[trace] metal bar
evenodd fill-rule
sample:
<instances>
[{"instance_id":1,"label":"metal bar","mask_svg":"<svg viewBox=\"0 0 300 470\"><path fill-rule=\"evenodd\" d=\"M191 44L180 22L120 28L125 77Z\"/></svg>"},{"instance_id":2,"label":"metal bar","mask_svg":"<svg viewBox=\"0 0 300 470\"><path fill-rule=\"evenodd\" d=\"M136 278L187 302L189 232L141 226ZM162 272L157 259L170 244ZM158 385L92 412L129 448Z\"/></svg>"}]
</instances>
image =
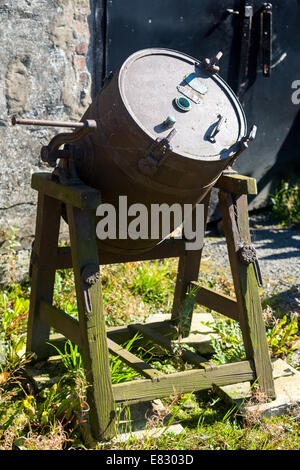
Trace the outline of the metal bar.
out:
<instances>
[{"instance_id":1,"label":"metal bar","mask_svg":"<svg viewBox=\"0 0 300 470\"><path fill-rule=\"evenodd\" d=\"M248 82L249 53L251 44L251 37L253 14L253 0L245 1L243 22L242 29L241 45L240 58L240 62L238 84L237 95L240 97L242 93L243 93Z\"/></svg>"},{"instance_id":2,"label":"metal bar","mask_svg":"<svg viewBox=\"0 0 300 470\"><path fill-rule=\"evenodd\" d=\"M13 116L11 121L13 126L16 125L31 125L36 126L57 127L78 128L82 128L89 127L87 122L79 122L65 121L67 122L59 121L38 120L28 119L18 118L15 116Z\"/></svg>"},{"instance_id":3,"label":"metal bar","mask_svg":"<svg viewBox=\"0 0 300 470\"><path fill-rule=\"evenodd\" d=\"M264 76L270 76L271 72L272 58L272 3L264 3L261 15L261 36L262 58L262 64L263 72Z\"/></svg>"}]
</instances>

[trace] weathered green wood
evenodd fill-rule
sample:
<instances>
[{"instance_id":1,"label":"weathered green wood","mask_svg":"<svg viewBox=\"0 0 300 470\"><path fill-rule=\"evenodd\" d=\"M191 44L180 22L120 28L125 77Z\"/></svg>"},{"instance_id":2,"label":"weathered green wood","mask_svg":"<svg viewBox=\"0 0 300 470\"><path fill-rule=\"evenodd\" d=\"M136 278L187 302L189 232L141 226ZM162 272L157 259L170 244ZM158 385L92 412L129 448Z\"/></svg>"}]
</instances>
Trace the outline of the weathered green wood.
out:
<instances>
[{"instance_id":1,"label":"weathered green wood","mask_svg":"<svg viewBox=\"0 0 300 470\"><path fill-rule=\"evenodd\" d=\"M187 296L190 289L190 285L191 281L197 281L198 279L202 253L202 249L195 251L190 250L185 252L179 259L178 269L175 290L172 309L172 320L177 326L182 337L189 337L192 320L193 308L193 302L187 302ZM207 220L208 210L211 192L209 192L201 203L204 204L204 218L203 222L205 231Z\"/></svg>"},{"instance_id":2,"label":"weathered green wood","mask_svg":"<svg viewBox=\"0 0 300 470\"><path fill-rule=\"evenodd\" d=\"M116 343L119 344L125 343L134 337L136 333L132 330L125 326L118 326L114 327L107 328L107 337ZM161 335L165 335L175 339L176 335L176 330L174 326L169 319L162 322L155 322L149 323L149 328L159 331ZM66 337L61 336L57 334L52 334L50 337L50 342L55 344L55 346L62 350L64 349L64 345L66 341ZM44 347L47 351L47 357L50 356L56 355L56 349L47 345ZM145 344L145 340L142 338L135 341L134 346L138 347ZM78 343L77 344L75 340L74 343L79 345L79 340ZM48 318L49 322L50 320L49 316Z\"/></svg>"},{"instance_id":3,"label":"weathered green wood","mask_svg":"<svg viewBox=\"0 0 300 470\"><path fill-rule=\"evenodd\" d=\"M221 293L216 293L213 289L201 287L194 283L191 283L191 287L194 291L195 288L195 299L197 303L211 309L228 317L234 320L239 320L239 310L238 306L237 301L228 296Z\"/></svg>"},{"instance_id":4,"label":"weathered green wood","mask_svg":"<svg viewBox=\"0 0 300 470\"><path fill-rule=\"evenodd\" d=\"M175 396L180 394L194 392L211 388L215 385L220 386L254 380L255 376L253 365L249 360L240 362L218 366L214 369L210 370L193 370L165 375L157 382L152 382L149 380L136 380L125 383L113 385L113 391L115 402L139 402L161 398L168 396Z\"/></svg>"},{"instance_id":5,"label":"weathered green wood","mask_svg":"<svg viewBox=\"0 0 300 470\"><path fill-rule=\"evenodd\" d=\"M240 247L244 244L249 245L251 241L250 236L247 199L247 195L240 195L234 200L232 195L220 191L219 196L220 205L224 227L233 279L239 310L239 321L243 335L247 359L253 359L259 384L263 393L271 399L275 398L274 384L272 370L264 324L257 282L253 265L242 263L238 254Z\"/></svg>"},{"instance_id":6,"label":"weathered green wood","mask_svg":"<svg viewBox=\"0 0 300 470\"><path fill-rule=\"evenodd\" d=\"M59 333L55 332L51 333L50 332L49 340L45 347L45 349L47 352L47 358L51 357L52 356L57 356L57 349L61 350L59 351L64 351L67 339L67 338Z\"/></svg>"},{"instance_id":7,"label":"weathered green wood","mask_svg":"<svg viewBox=\"0 0 300 470\"><path fill-rule=\"evenodd\" d=\"M140 332L143 336L166 349L171 352L175 351L174 350L174 343L168 338L155 331L148 326L150 325L137 324L127 325L131 329L136 332ZM195 365L199 367L210 368L211 366L205 358L193 352L182 347L181 350L181 357L188 362Z\"/></svg>"},{"instance_id":8,"label":"weathered green wood","mask_svg":"<svg viewBox=\"0 0 300 470\"><path fill-rule=\"evenodd\" d=\"M257 195L257 187L255 178L248 177L243 175L235 174L228 175L224 174L215 182L215 187L227 192L238 195L242 194Z\"/></svg>"},{"instance_id":9,"label":"weathered green wood","mask_svg":"<svg viewBox=\"0 0 300 470\"><path fill-rule=\"evenodd\" d=\"M124 255L113 253L99 251L99 259L100 265L123 263L135 261L153 260L158 259L182 256L185 252L185 240L171 238L165 240L151 250L146 252L133 255L131 254ZM57 269L66 269L72 267L71 251L70 247L59 247L57 251Z\"/></svg>"},{"instance_id":10,"label":"weathered green wood","mask_svg":"<svg viewBox=\"0 0 300 470\"><path fill-rule=\"evenodd\" d=\"M101 202L101 196L99 191L88 186L83 185L77 185L73 186L63 185L58 182L53 181L51 173L34 173L32 176L32 188L44 194L59 200L65 203L70 203L75 207L83 209L85 208L96 209Z\"/></svg>"},{"instance_id":11,"label":"weathered green wood","mask_svg":"<svg viewBox=\"0 0 300 470\"><path fill-rule=\"evenodd\" d=\"M145 362L113 341L108 338L107 341L109 350L112 355L117 356L125 363L145 377L152 380L157 380L160 376L164 375L162 372L155 369Z\"/></svg>"},{"instance_id":12,"label":"weathered green wood","mask_svg":"<svg viewBox=\"0 0 300 470\"><path fill-rule=\"evenodd\" d=\"M27 331L27 343L26 347L28 352L33 352L39 360L47 357L48 350L47 343L49 336L50 329L49 325L39 318L39 306L41 299L46 301L52 303L55 278L55 256L58 242L61 208L61 202L43 194L39 192L38 201L35 239L33 249L32 257L35 261L32 267L30 306Z\"/></svg>"},{"instance_id":13,"label":"weathered green wood","mask_svg":"<svg viewBox=\"0 0 300 470\"><path fill-rule=\"evenodd\" d=\"M95 439L110 439L114 434L114 416L115 418L109 363L109 356L108 351L100 281L92 285L88 290L90 300L91 312L86 311L85 300L81 275L83 268L90 264L99 266L98 253L95 230L95 218L92 211L83 210L67 205L67 215L69 224L75 282L80 327L82 339L82 351L87 381L89 385L87 389L87 399L90 410L89 414L92 433Z\"/></svg>"},{"instance_id":14,"label":"weathered green wood","mask_svg":"<svg viewBox=\"0 0 300 470\"><path fill-rule=\"evenodd\" d=\"M136 332L129 326L125 327L123 326L111 327L107 329L107 336L111 339L118 344L122 344L130 340L135 336ZM160 336L166 337L170 339L176 339L178 335L175 327L171 320L162 321L147 323L146 326L152 330L159 332ZM142 338L137 338L134 342L134 348L139 348L137 347L143 346L148 347L145 344L145 337L140 337ZM150 338L149 343L153 342Z\"/></svg>"},{"instance_id":15,"label":"weathered green wood","mask_svg":"<svg viewBox=\"0 0 300 470\"><path fill-rule=\"evenodd\" d=\"M75 319L63 311L44 301L40 301L39 317L50 326L51 326L58 332L62 334L80 347L81 347L81 335L79 327L79 322Z\"/></svg>"}]
</instances>

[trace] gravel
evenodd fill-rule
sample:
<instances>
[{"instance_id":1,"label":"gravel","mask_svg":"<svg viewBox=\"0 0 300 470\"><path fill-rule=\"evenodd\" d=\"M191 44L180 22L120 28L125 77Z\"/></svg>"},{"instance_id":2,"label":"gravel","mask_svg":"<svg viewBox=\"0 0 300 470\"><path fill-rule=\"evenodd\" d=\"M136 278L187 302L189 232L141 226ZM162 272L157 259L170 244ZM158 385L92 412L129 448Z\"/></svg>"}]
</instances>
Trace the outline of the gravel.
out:
<instances>
[{"instance_id":1,"label":"gravel","mask_svg":"<svg viewBox=\"0 0 300 470\"><path fill-rule=\"evenodd\" d=\"M257 254L264 284L264 294L273 296L277 296L278 304L300 315L300 225L284 228L274 224L274 221L266 211L250 215L251 238ZM229 264L227 253L227 249L224 235L217 230L216 224L211 224L207 231L203 253L203 260L209 261L214 268L215 272L228 268Z\"/></svg>"}]
</instances>

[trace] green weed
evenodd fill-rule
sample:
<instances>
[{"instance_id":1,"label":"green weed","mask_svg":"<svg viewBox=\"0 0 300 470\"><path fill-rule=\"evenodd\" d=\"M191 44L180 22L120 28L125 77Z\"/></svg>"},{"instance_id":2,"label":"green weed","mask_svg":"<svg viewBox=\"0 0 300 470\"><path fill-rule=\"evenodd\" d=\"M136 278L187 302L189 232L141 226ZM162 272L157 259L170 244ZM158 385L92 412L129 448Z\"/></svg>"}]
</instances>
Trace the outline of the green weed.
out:
<instances>
[{"instance_id":1,"label":"green weed","mask_svg":"<svg viewBox=\"0 0 300 470\"><path fill-rule=\"evenodd\" d=\"M165 304L170 305L170 274L167 265L155 260L151 265L144 263L138 264L134 277L132 278L131 291L133 295L140 295L143 301L147 303L151 302L158 306Z\"/></svg>"},{"instance_id":2,"label":"green weed","mask_svg":"<svg viewBox=\"0 0 300 470\"><path fill-rule=\"evenodd\" d=\"M279 190L278 188L272 196L271 194L270 200L272 208L271 211L275 218L279 221L282 226L288 225L296 223L300 221L300 189L298 184L293 184L289 181L282 181Z\"/></svg>"},{"instance_id":3,"label":"green weed","mask_svg":"<svg viewBox=\"0 0 300 470\"><path fill-rule=\"evenodd\" d=\"M296 315L289 321L286 315L281 319L276 321L275 324L272 328L267 329L267 337L270 353L271 351L271 357L280 357L285 358L295 349L298 338L297 334L298 328L298 323Z\"/></svg>"}]
</instances>

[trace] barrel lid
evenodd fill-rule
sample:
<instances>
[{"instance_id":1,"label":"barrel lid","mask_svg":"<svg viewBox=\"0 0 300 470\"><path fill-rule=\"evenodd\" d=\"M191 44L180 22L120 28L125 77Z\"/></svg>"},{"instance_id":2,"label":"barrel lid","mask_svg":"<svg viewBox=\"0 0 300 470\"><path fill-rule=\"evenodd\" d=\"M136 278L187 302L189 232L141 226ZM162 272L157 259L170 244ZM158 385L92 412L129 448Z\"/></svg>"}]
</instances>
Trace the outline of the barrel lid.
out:
<instances>
[{"instance_id":1,"label":"barrel lid","mask_svg":"<svg viewBox=\"0 0 300 470\"><path fill-rule=\"evenodd\" d=\"M171 142L173 152L179 155L193 159L208 159L217 160L226 158L237 150L236 143L246 135L247 127L244 112L236 96L220 75L207 72L201 62L185 54L167 49L152 48L139 51L130 56L121 67L119 74L119 88L124 103L129 113L143 131L153 139L166 137L172 129L176 129Z\"/></svg>"}]
</instances>

